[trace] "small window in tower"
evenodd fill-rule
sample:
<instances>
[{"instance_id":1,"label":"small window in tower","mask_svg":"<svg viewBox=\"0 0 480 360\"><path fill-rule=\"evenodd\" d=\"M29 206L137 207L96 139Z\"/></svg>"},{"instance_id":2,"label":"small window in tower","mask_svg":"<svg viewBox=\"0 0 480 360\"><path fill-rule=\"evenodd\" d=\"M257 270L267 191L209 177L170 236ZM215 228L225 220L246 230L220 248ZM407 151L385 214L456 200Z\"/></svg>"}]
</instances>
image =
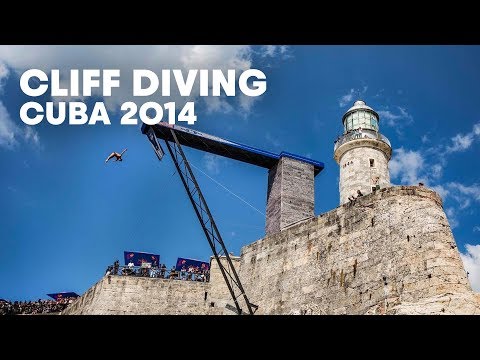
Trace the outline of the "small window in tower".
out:
<instances>
[{"instance_id":1,"label":"small window in tower","mask_svg":"<svg viewBox=\"0 0 480 360\"><path fill-rule=\"evenodd\" d=\"M370 160L370 167L374 167L374 159L370 159L369 162Z\"/></svg>"}]
</instances>

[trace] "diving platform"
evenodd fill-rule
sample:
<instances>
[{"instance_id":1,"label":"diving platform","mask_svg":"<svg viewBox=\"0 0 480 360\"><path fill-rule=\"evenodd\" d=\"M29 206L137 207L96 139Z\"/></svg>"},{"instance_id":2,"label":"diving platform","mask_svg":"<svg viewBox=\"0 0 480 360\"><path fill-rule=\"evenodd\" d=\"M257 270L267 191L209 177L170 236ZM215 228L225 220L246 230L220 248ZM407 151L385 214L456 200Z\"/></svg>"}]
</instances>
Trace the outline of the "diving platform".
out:
<instances>
[{"instance_id":1,"label":"diving platform","mask_svg":"<svg viewBox=\"0 0 480 360\"><path fill-rule=\"evenodd\" d=\"M298 155L283 151L278 154L215 136L191 129L176 125L161 122L155 125L142 124L142 133L147 135L148 129L151 128L154 130L156 137L170 142L174 142L172 134L170 130L173 129L181 145L247 163L261 167L271 169L276 166L281 158L285 157L305 163L313 165L315 177L324 169L324 162L317 161Z\"/></svg>"}]
</instances>

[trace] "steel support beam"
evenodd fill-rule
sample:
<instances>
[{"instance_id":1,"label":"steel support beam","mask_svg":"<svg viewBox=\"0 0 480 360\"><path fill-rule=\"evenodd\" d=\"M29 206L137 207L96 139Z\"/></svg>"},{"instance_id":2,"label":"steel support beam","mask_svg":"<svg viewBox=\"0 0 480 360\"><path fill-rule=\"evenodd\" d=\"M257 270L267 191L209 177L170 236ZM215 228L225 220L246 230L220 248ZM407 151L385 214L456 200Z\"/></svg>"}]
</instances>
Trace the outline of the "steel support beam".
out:
<instances>
[{"instance_id":1,"label":"steel support beam","mask_svg":"<svg viewBox=\"0 0 480 360\"><path fill-rule=\"evenodd\" d=\"M187 159L178 140L174 130L170 129L174 141L171 145L168 141L164 141L170 154L190 200L210 246L221 272L235 305L236 310L238 314L244 313L238 301L239 296L243 296L248 312L251 316L258 307L250 303L246 294L218 229L198 184ZM226 266L221 262L219 257L223 255L226 259Z\"/></svg>"}]
</instances>

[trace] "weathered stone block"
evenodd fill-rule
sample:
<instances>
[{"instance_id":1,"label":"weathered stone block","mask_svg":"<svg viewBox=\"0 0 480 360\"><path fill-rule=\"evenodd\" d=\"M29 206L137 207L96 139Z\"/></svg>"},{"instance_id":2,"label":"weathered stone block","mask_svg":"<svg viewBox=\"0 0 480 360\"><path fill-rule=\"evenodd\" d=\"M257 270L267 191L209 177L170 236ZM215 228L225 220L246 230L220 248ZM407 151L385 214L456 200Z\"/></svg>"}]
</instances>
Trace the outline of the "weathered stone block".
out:
<instances>
[{"instance_id":1,"label":"weathered stone block","mask_svg":"<svg viewBox=\"0 0 480 360\"><path fill-rule=\"evenodd\" d=\"M297 222L314 216L314 169L313 165L302 162L286 157L282 157L278 162L276 166L269 170L267 196L266 225L266 235L276 234L286 227Z\"/></svg>"}]
</instances>

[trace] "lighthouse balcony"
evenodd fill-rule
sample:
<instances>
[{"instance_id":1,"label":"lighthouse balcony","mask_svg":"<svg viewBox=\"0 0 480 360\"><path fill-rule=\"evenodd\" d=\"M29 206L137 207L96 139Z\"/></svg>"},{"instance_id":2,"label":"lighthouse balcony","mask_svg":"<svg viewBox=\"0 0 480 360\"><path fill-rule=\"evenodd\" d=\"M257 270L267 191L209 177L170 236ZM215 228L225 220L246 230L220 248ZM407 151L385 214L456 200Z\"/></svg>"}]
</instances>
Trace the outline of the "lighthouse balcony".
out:
<instances>
[{"instance_id":1,"label":"lighthouse balcony","mask_svg":"<svg viewBox=\"0 0 480 360\"><path fill-rule=\"evenodd\" d=\"M338 137L335 141L334 150L335 151L342 145L347 142L354 140L363 139L373 139L378 140L385 143L391 148L390 141L384 136L378 132L373 130L365 129L356 129L343 135Z\"/></svg>"}]
</instances>

